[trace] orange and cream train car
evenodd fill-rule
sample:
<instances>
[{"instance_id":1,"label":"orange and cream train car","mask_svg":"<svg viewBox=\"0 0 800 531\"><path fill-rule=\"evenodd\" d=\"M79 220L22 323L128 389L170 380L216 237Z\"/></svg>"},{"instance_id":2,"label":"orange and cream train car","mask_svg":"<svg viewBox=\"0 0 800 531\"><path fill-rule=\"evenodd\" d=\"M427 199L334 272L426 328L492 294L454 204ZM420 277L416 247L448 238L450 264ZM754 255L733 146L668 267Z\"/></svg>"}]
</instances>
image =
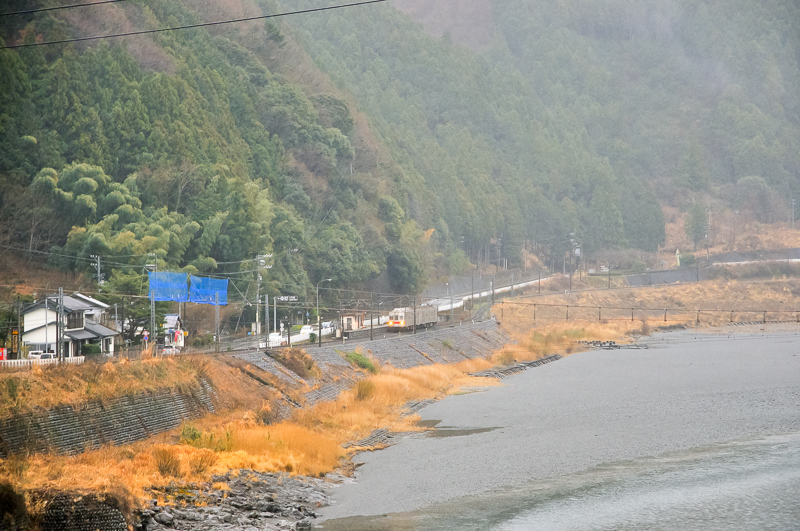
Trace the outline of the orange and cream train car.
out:
<instances>
[{"instance_id":1,"label":"orange and cream train car","mask_svg":"<svg viewBox=\"0 0 800 531\"><path fill-rule=\"evenodd\" d=\"M438 315L437 308L425 305L421 305L416 308L416 322L414 318L414 309L410 307L400 308L393 309L389 314L389 319L386 327L390 330L410 330L416 325L417 328L427 328L435 325L438 320Z\"/></svg>"}]
</instances>

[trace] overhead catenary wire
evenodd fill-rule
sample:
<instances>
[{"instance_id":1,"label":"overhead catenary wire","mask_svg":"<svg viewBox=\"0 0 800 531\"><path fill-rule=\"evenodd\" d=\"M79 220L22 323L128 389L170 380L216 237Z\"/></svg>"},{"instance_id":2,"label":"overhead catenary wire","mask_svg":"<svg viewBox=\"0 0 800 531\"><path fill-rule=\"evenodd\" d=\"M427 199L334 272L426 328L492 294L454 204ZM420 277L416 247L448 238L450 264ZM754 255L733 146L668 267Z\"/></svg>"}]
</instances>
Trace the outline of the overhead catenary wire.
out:
<instances>
[{"instance_id":1,"label":"overhead catenary wire","mask_svg":"<svg viewBox=\"0 0 800 531\"><path fill-rule=\"evenodd\" d=\"M197 28L237 23L303 14L355 7L386 2L388 0L365 0L359 2L299 10L274 14L262 15L219 21L206 22L173 27L142 30L113 34L74 38L40 42L26 43L0 47L0 49L15 49L29 47L61 44L118 38Z\"/></svg>"},{"instance_id":2,"label":"overhead catenary wire","mask_svg":"<svg viewBox=\"0 0 800 531\"><path fill-rule=\"evenodd\" d=\"M94 2L89 2L83 3L49 7L37 8L12 12L0 13L0 17L7 16L29 14L74 8L88 7L121 2L127 0L101 0Z\"/></svg>"}]
</instances>

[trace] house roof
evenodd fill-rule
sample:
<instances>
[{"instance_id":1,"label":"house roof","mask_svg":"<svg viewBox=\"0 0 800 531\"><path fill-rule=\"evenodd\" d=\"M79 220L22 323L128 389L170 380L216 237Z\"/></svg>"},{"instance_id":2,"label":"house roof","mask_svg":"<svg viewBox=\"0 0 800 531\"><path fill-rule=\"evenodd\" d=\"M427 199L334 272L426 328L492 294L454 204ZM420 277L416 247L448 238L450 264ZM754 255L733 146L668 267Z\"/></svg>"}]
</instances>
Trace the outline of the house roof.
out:
<instances>
[{"instance_id":1,"label":"house roof","mask_svg":"<svg viewBox=\"0 0 800 531\"><path fill-rule=\"evenodd\" d=\"M178 324L181 320L179 314L166 314L164 320L165 328L170 329L174 329L179 328Z\"/></svg>"},{"instance_id":2,"label":"house roof","mask_svg":"<svg viewBox=\"0 0 800 531\"><path fill-rule=\"evenodd\" d=\"M65 295L63 298L63 303L65 311L82 311L91 310L93 307L85 302L73 297ZM23 308L22 313L26 314L32 311L45 307L45 298L43 298ZM52 308L53 311L57 311L59 298L57 294L46 296L48 300L48 308Z\"/></svg>"},{"instance_id":3,"label":"house roof","mask_svg":"<svg viewBox=\"0 0 800 531\"><path fill-rule=\"evenodd\" d=\"M83 294L75 292L72 296L74 298L80 300L93 307L98 308L105 310L110 308L109 305L98 300Z\"/></svg>"},{"instance_id":4,"label":"house roof","mask_svg":"<svg viewBox=\"0 0 800 531\"><path fill-rule=\"evenodd\" d=\"M64 335L74 340L94 339L98 337L97 335L90 331L85 329L76 329L78 330L66 331L65 330Z\"/></svg>"},{"instance_id":5,"label":"house roof","mask_svg":"<svg viewBox=\"0 0 800 531\"><path fill-rule=\"evenodd\" d=\"M84 329L91 332L97 336L95 337L112 337L118 335L117 331L96 323L90 319L86 319Z\"/></svg>"}]
</instances>

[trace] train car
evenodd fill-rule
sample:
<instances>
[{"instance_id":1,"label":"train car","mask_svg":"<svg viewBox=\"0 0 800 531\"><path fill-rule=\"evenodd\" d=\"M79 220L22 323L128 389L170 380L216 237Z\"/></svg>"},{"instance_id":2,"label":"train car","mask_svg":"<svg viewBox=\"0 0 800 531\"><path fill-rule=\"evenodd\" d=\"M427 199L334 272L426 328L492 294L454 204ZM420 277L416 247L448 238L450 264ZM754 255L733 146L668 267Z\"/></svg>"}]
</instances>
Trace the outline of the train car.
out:
<instances>
[{"instance_id":1,"label":"train car","mask_svg":"<svg viewBox=\"0 0 800 531\"><path fill-rule=\"evenodd\" d=\"M413 328L415 324L414 315L414 309L409 306L404 308L395 308L390 312L387 327L390 330L409 330ZM421 305L416 308L416 324L417 328L426 328L435 325L438 320L438 315L437 308L425 305Z\"/></svg>"}]
</instances>

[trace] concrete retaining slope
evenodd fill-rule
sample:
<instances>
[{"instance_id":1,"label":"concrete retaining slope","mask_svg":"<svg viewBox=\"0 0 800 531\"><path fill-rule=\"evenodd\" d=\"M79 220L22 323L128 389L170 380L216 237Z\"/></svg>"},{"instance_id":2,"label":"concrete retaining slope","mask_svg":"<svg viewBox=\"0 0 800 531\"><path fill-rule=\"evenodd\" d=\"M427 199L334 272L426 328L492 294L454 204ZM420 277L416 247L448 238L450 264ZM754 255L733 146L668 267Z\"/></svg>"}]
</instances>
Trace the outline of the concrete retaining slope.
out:
<instances>
[{"instance_id":1,"label":"concrete retaining slope","mask_svg":"<svg viewBox=\"0 0 800 531\"><path fill-rule=\"evenodd\" d=\"M79 406L63 406L44 411L18 415L0 420L0 457L5 457L10 453L54 451L58 453L72 454L110 444L119 445L137 441L176 427L186 420L198 418L215 410L212 399L214 392L210 384L201 378L198 386L191 394L170 390L155 393L121 397L105 402L95 401Z\"/></svg>"},{"instance_id":2,"label":"concrete retaining slope","mask_svg":"<svg viewBox=\"0 0 800 531\"><path fill-rule=\"evenodd\" d=\"M322 347L306 347L306 352L313 357L324 373L336 371L341 373L344 368L350 369L350 365L338 352L352 352L359 347L382 364L388 363L398 368L406 368L437 363L455 363L463 360L489 356L512 340L500 327L494 319L477 323L466 322L461 326L422 331L416 334L405 332L401 334L391 333L381 334L382 338L371 341L355 340L333 345L329 344ZM352 380L323 383L306 395L307 403L312 404L322 401L335 399L339 392L351 386L353 381L359 377L357 372ZM313 386L314 382L308 382Z\"/></svg>"}]
</instances>

